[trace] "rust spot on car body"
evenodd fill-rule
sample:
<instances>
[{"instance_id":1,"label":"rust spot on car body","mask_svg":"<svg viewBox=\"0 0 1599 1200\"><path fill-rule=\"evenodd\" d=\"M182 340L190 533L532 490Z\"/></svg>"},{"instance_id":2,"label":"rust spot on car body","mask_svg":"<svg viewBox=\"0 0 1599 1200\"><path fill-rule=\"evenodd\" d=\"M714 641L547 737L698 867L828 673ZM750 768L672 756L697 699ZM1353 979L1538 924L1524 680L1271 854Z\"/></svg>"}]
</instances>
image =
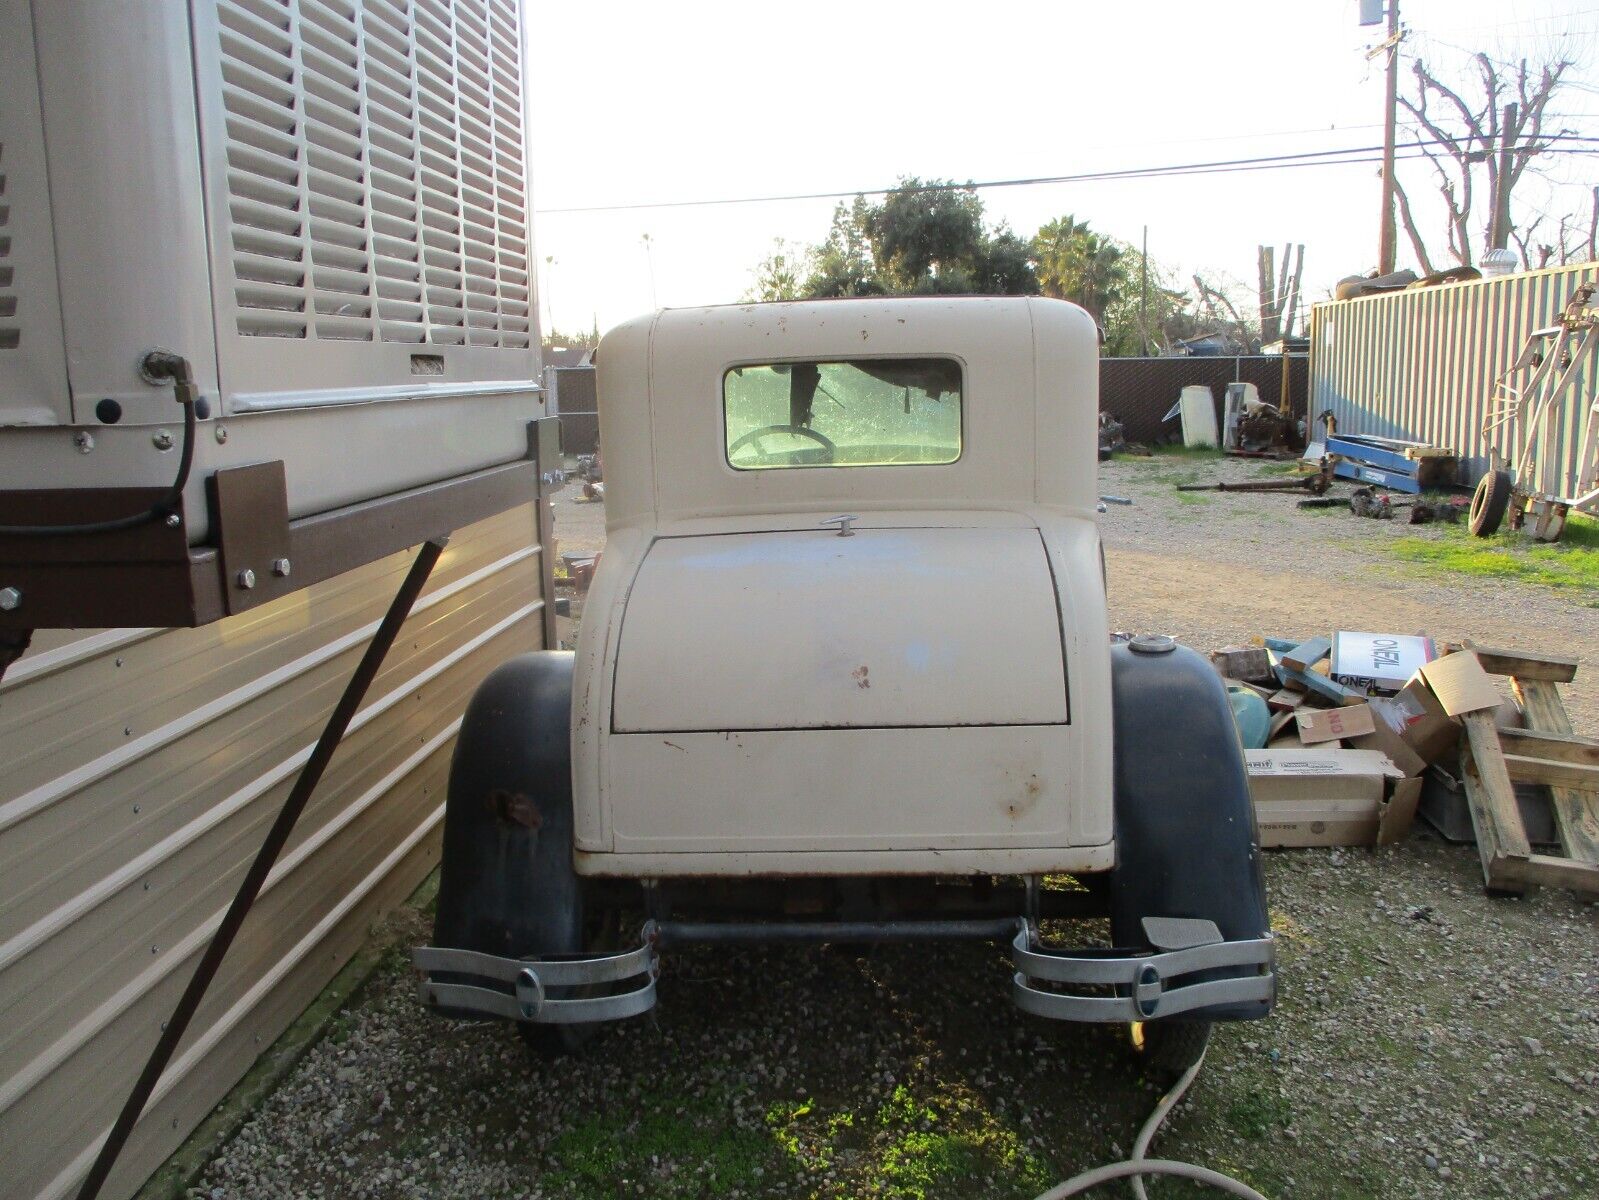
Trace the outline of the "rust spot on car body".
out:
<instances>
[{"instance_id":1,"label":"rust spot on car body","mask_svg":"<svg viewBox=\"0 0 1599 1200\"><path fill-rule=\"evenodd\" d=\"M869 689L871 685L869 677L869 668L863 664L851 673L856 682L857 686L862 689Z\"/></svg>"},{"instance_id":2,"label":"rust spot on car body","mask_svg":"<svg viewBox=\"0 0 1599 1200\"><path fill-rule=\"evenodd\" d=\"M1038 775L1029 775L1024 783L1021 797L1007 802L1003 806L1006 813L1011 819L1018 819L1035 807L1042 792L1042 785Z\"/></svg>"},{"instance_id":3,"label":"rust spot on car body","mask_svg":"<svg viewBox=\"0 0 1599 1200\"><path fill-rule=\"evenodd\" d=\"M503 789L494 789L487 796L487 805L494 816L502 822L518 824L535 831L543 825L543 819L533 799L524 793L513 793Z\"/></svg>"}]
</instances>

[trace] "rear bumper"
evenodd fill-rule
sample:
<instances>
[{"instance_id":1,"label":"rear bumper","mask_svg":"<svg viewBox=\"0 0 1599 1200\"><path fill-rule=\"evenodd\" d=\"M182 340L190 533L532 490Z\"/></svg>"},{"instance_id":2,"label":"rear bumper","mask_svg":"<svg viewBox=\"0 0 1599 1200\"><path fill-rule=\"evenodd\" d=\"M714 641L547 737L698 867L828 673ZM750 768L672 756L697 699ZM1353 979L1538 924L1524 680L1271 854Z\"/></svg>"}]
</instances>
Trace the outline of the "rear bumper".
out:
<instances>
[{"instance_id":1,"label":"rear bumper","mask_svg":"<svg viewBox=\"0 0 1599 1200\"><path fill-rule=\"evenodd\" d=\"M638 946L624 953L550 960L506 958L464 950L421 946L412 953L421 977L422 1002L449 1015L484 1015L537 1024L564 1024L612 1021L642 1014L655 1007L660 948L683 943L725 944L744 942L825 943L948 940L1011 940L1013 1001L1024 1011L1049 1019L1095 1023L1148 1021L1181 1015L1187 1019L1230 1019L1241 1010L1264 1016L1276 999L1273 938L1227 942L1209 922L1168 920L1150 931L1165 948L1153 952L1052 948L1043 944L1032 920L1003 920L735 924L731 923L646 922Z\"/></svg>"},{"instance_id":2,"label":"rear bumper","mask_svg":"<svg viewBox=\"0 0 1599 1200\"><path fill-rule=\"evenodd\" d=\"M1143 1022L1181 1015L1190 1020L1234 1019L1240 1011L1264 1016L1274 1004L1276 991L1274 941L1269 935L1259 939L1226 942L1209 921L1169 922L1190 927L1182 945L1145 953L1051 948L1043 945L1032 922L1024 921L1012 941L1013 1001L1024 1011L1050 1019L1090 1022Z\"/></svg>"},{"instance_id":3,"label":"rear bumper","mask_svg":"<svg viewBox=\"0 0 1599 1200\"><path fill-rule=\"evenodd\" d=\"M507 958L468 950L420 947L413 950L413 965L423 974L419 993L425 1005L451 1015L485 1015L538 1024L576 1024L620 1020L647 1012L655 1006L659 962L652 923L646 926L639 946L625 953L540 960Z\"/></svg>"}]
</instances>

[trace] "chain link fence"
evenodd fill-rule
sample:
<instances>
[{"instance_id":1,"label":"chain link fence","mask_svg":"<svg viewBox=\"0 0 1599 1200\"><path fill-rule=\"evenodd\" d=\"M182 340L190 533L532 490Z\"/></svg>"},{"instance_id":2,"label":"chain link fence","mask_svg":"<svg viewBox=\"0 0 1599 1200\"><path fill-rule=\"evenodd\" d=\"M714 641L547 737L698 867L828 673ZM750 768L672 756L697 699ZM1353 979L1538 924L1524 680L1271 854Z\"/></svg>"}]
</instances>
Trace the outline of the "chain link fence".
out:
<instances>
[{"instance_id":1,"label":"chain link fence","mask_svg":"<svg viewBox=\"0 0 1599 1200\"><path fill-rule=\"evenodd\" d=\"M1122 422L1127 441L1151 443L1181 431L1178 422L1162 424L1162 417L1177 402L1183 386L1210 385L1215 398L1219 428L1226 385L1232 382L1254 383L1263 402L1279 406L1283 390L1283 357L1276 355L1217 357L1106 358L1100 361L1099 408ZM1308 355L1289 355L1288 360L1289 416L1295 420L1305 417L1309 377Z\"/></svg>"}]
</instances>

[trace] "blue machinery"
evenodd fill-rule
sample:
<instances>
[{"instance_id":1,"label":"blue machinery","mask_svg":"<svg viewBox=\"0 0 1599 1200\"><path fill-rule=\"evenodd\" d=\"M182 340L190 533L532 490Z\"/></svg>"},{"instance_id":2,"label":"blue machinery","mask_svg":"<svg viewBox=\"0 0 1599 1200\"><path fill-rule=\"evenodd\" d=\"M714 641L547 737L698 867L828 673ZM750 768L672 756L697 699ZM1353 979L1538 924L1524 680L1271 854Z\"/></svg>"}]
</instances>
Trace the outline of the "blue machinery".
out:
<instances>
[{"instance_id":1,"label":"blue machinery","mask_svg":"<svg viewBox=\"0 0 1599 1200\"><path fill-rule=\"evenodd\" d=\"M1373 484L1392 491L1416 494L1425 489L1454 483L1456 457L1448 451L1418 443L1361 435L1341 435L1329 433L1325 441L1326 453L1335 457L1333 470L1336 476Z\"/></svg>"}]
</instances>

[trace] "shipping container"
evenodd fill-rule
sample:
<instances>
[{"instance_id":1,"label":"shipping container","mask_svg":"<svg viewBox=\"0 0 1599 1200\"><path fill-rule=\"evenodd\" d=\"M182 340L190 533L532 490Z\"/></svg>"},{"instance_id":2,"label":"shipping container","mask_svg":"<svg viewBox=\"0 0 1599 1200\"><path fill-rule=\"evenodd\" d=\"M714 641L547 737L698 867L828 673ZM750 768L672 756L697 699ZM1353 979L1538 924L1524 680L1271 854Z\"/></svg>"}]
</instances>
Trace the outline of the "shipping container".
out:
<instances>
[{"instance_id":1,"label":"shipping container","mask_svg":"<svg viewBox=\"0 0 1599 1200\"><path fill-rule=\"evenodd\" d=\"M1313 419L1330 410L1341 432L1417 441L1457 451L1461 461L1460 483L1472 485L1489 466L1490 445L1482 429L1491 400L1530 332L1553 324L1579 284L1599 279L1599 263L1590 263L1314 305L1311 317L1310 412ZM1583 417L1599 384L1589 368L1579 380L1555 423L1554 445L1568 493L1575 487Z\"/></svg>"}]
</instances>

